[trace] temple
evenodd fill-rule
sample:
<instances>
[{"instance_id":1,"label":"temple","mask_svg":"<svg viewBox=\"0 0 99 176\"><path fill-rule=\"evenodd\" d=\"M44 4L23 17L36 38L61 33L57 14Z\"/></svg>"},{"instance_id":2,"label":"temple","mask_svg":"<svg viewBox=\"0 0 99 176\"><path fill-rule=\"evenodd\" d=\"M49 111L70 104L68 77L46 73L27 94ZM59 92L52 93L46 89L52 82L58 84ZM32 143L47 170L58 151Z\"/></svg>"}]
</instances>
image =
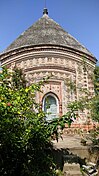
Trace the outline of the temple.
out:
<instances>
[{"instance_id":1,"label":"temple","mask_svg":"<svg viewBox=\"0 0 99 176\"><path fill-rule=\"evenodd\" d=\"M87 90L90 97L94 95L94 87L92 79L93 72L96 63L96 59L91 52L87 49L81 44L72 36L61 27L61 26L48 16L48 10L44 7L43 15L40 19L25 31L2 53L0 55L1 65L8 65L12 70L15 65L19 68L23 69L25 73L27 79L29 83L37 82L51 75L49 81L45 85L41 87L42 92L37 93L36 97L37 101L41 106L43 110L49 113L47 117L49 121L55 117L59 117L65 114L68 110L68 104L73 101L78 100L85 95L85 92L81 90ZM89 112L86 110L83 112L78 111L78 117L74 124L79 126L88 123L88 116ZM47 100L51 105L46 109L47 104Z\"/></svg>"}]
</instances>

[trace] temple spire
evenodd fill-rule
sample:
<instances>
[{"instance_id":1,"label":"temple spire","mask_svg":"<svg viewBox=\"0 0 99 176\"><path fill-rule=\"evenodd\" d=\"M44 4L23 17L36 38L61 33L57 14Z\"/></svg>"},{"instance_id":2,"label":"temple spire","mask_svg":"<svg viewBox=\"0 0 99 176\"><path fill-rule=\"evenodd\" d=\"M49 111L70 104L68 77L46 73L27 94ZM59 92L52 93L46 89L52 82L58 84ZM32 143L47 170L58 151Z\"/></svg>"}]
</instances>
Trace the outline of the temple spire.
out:
<instances>
[{"instance_id":1,"label":"temple spire","mask_svg":"<svg viewBox=\"0 0 99 176\"><path fill-rule=\"evenodd\" d=\"M46 14L48 15L48 10L49 9L45 8L43 10L43 15Z\"/></svg>"},{"instance_id":2,"label":"temple spire","mask_svg":"<svg viewBox=\"0 0 99 176\"><path fill-rule=\"evenodd\" d=\"M43 10L43 15L46 14L48 15L48 9L46 7L46 0L45 1L45 8Z\"/></svg>"}]
</instances>

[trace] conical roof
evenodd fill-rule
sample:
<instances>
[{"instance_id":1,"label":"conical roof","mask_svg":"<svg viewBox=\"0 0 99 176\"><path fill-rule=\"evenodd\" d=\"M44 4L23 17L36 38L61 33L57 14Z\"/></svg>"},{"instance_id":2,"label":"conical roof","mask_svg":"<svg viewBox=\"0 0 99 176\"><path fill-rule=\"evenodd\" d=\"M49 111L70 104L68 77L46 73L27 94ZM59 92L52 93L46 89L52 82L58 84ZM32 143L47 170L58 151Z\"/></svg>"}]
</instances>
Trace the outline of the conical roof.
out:
<instances>
[{"instance_id":1,"label":"conical roof","mask_svg":"<svg viewBox=\"0 0 99 176\"><path fill-rule=\"evenodd\" d=\"M87 49L83 46L73 37L67 32L57 23L52 19L49 17L47 13L44 13L42 17L35 23L30 27L15 40L5 51L7 51L22 47L27 46L39 45L43 44L44 45L48 44L64 46L65 47L69 47L83 52L87 54L92 55Z\"/></svg>"}]
</instances>

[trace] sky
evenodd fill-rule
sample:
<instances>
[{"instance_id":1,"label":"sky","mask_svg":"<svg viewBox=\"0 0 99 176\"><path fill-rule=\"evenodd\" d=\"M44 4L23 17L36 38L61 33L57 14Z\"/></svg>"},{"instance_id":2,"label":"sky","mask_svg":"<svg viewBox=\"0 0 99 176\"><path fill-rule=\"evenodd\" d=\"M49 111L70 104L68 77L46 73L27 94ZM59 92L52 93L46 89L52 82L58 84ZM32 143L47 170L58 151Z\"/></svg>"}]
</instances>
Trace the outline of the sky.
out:
<instances>
[{"instance_id":1,"label":"sky","mask_svg":"<svg viewBox=\"0 0 99 176\"><path fill-rule=\"evenodd\" d=\"M42 17L44 6L45 8L45 1L46 1L46 6L48 10L49 14L50 17L64 28L64 30L68 32L69 33L88 49L96 58L99 63L99 0L5 0L0 0L0 53L6 49L16 38L34 23L40 18Z\"/></svg>"}]
</instances>

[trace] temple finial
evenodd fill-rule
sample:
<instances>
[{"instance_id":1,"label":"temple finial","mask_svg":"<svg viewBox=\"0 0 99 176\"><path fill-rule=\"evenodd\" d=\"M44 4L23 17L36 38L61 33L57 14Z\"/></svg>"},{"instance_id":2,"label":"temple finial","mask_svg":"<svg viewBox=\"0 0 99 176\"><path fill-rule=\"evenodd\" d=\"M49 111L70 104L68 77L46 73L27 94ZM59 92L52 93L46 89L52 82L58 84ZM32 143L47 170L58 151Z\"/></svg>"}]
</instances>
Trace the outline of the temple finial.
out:
<instances>
[{"instance_id":1,"label":"temple finial","mask_svg":"<svg viewBox=\"0 0 99 176\"><path fill-rule=\"evenodd\" d=\"M46 8L44 8L43 13L43 15L46 14L48 15L48 9Z\"/></svg>"},{"instance_id":2,"label":"temple finial","mask_svg":"<svg viewBox=\"0 0 99 176\"><path fill-rule=\"evenodd\" d=\"M48 15L48 9L46 7L46 0L45 1L45 8L43 10L43 15L46 14Z\"/></svg>"}]
</instances>

